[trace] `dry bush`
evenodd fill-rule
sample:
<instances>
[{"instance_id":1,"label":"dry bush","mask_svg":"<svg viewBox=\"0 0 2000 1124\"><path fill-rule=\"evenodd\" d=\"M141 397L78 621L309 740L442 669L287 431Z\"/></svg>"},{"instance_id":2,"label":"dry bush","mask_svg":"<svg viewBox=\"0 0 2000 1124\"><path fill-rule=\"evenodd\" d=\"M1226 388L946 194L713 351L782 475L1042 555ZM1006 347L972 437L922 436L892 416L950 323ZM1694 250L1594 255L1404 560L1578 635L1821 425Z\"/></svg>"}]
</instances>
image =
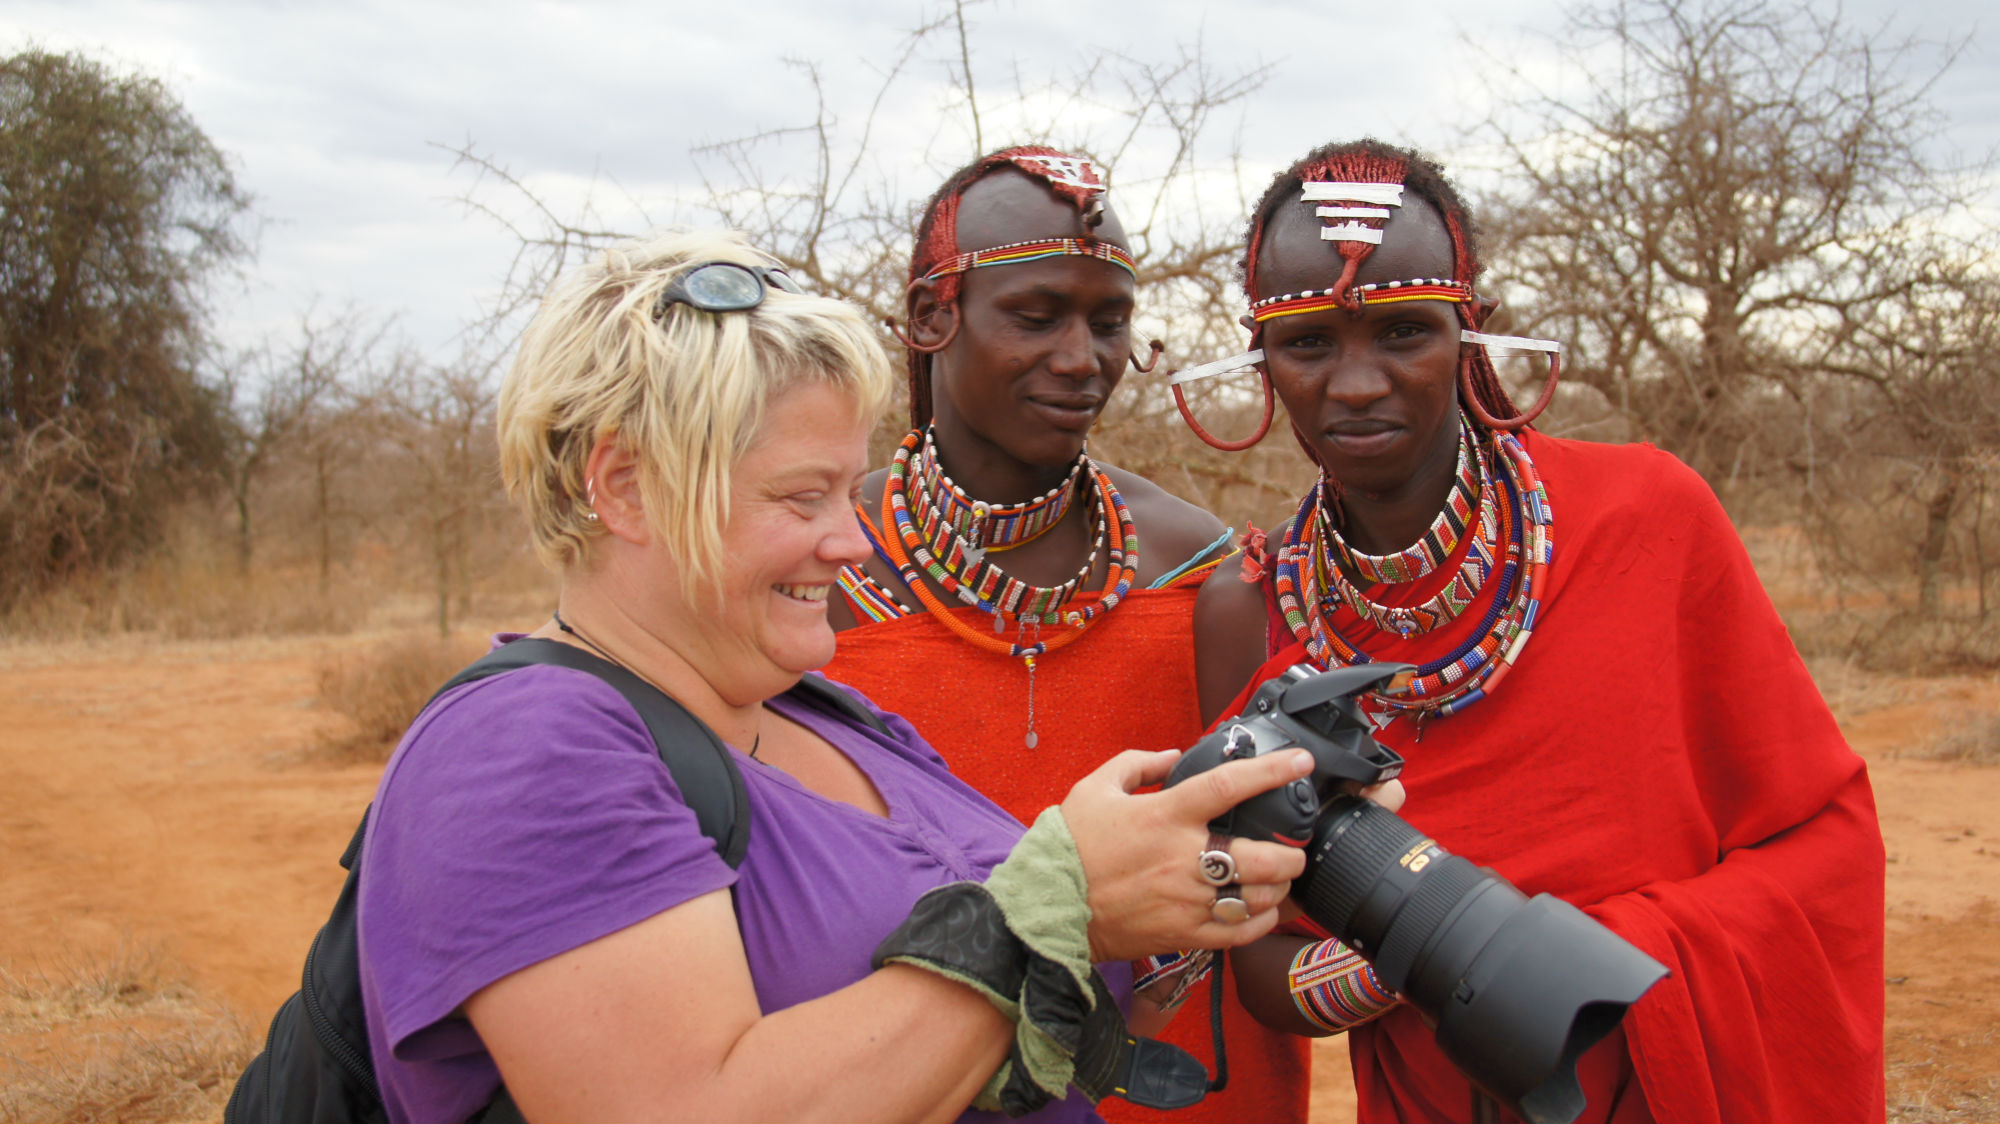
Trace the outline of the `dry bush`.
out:
<instances>
[{"instance_id":1,"label":"dry bush","mask_svg":"<svg viewBox=\"0 0 2000 1124\"><path fill-rule=\"evenodd\" d=\"M2000 765L2000 717L1987 708L1963 706L1942 717L1937 734L1927 741L1919 743L1901 756L1959 764L1985 766Z\"/></svg>"},{"instance_id":2,"label":"dry bush","mask_svg":"<svg viewBox=\"0 0 2000 1124\"><path fill-rule=\"evenodd\" d=\"M53 639L117 633L150 633L172 639L204 639L347 632L364 621L368 607L343 588L323 596L298 575L260 571L244 577L227 570L179 565L171 558L157 556L126 571L86 576L18 605L6 617L4 631L15 637Z\"/></svg>"},{"instance_id":3,"label":"dry bush","mask_svg":"<svg viewBox=\"0 0 2000 1124\"><path fill-rule=\"evenodd\" d=\"M386 761L408 726L439 686L485 650L485 639L460 636L442 640L430 635L412 633L330 661L320 667L317 692L319 704L351 720L351 728L325 737L317 748L321 756L337 761Z\"/></svg>"},{"instance_id":4,"label":"dry bush","mask_svg":"<svg viewBox=\"0 0 2000 1124\"><path fill-rule=\"evenodd\" d=\"M69 639L92 635L142 632L170 639L217 639L247 636L346 632L364 623L374 594L361 566L336 571L335 580L322 586L306 566L296 564L259 567L246 574L238 571L214 512L192 506L172 514L167 540L153 554L124 566L82 574L61 585L15 603L0 619L0 633L19 639Z\"/></svg>"},{"instance_id":5,"label":"dry bush","mask_svg":"<svg viewBox=\"0 0 2000 1124\"><path fill-rule=\"evenodd\" d=\"M1867 714L1894 706L1934 700L1944 693L1943 685L1935 681L1918 680L1867 670L1851 659L1816 657L1806 659L1808 669L1822 696L1837 720L1844 723Z\"/></svg>"},{"instance_id":6,"label":"dry bush","mask_svg":"<svg viewBox=\"0 0 2000 1124\"><path fill-rule=\"evenodd\" d=\"M1920 674L1943 674L2000 668L2000 614L1981 617L1971 614L1931 616L1893 606L1851 601L1843 608L1837 605L1788 612L1783 615L1794 644L1806 658L1851 662L1868 671Z\"/></svg>"},{"instance_id":7,"label":"dry bush","mask_svg":"<svg viewBox=\"0 0 2000 1124\"><path fill-rule=\"evenodd\" d=\"M169 959L152 946L134 946L103 957L80 956L25 969L0 966L0 1124L52 1121L160 1121L219 1118L235 1079L256 1051L250 1034L227 1009L198 998Z\"/></svg>"}]
</instances>

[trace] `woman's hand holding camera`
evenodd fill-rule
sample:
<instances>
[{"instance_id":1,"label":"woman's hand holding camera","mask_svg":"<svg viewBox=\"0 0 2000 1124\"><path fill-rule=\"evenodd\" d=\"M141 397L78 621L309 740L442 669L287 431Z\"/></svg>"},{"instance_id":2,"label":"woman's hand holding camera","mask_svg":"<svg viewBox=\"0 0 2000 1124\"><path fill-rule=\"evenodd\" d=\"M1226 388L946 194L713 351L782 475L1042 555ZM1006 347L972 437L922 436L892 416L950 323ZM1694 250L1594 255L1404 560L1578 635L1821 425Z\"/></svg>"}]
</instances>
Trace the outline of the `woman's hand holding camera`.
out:
<instances>
[{"instance_id":1,"label":"woman's hand holding camera","mask_svg":"<svg viewBox=\"0 0 2000 1124\"><path fill-rule=\"evenodd\" d=\"M1262 937L1278 922L1277 906L1305 865L1302 851L1283 844L1236 839L1211 841L1208 822L1249 797L1310 775L1314 760L1302 749L1228 762L1165 791L1141 793L1137 789L1165 780L1179 751L1121 753L1074 785L1061 807L1088 879L1091 959L1100 962L1193 948L1231 948ZM1235 882L1217 887L1210 851L1225 851Z\"/></svg>"}]
</instances>

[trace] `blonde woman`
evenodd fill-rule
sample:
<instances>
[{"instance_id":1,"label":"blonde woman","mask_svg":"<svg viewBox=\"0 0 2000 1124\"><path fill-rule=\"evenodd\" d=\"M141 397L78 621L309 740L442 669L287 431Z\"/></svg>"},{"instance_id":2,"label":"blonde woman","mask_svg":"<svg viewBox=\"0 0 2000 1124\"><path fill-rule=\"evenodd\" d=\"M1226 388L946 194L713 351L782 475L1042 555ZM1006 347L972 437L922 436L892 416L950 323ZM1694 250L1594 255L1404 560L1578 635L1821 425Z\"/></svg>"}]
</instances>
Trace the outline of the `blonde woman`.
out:
<instances>
[{"instance_id":1,"label":"blonde woman","mask_svg":"<svg viewBox=\"0 0 2000 1124\"><path fill-rule=\"evenodd\" d=\"M1067 997L1079 1018L1130 989L1110 963L1177 948L1233 946L1267 933L1301 857L1286 846L1235 841L1231 848L1249 921L1218 920L1217 891L1197 875L1209 819L1239 800L1307 773L1304 752L1235 763L1163 793L1133 794L1166 774L1175 754L1127 752L1089 775L1028 830L952 776L943 758L894 715L871 726L802 705L788 690L834 654L826 598L842 566L860 563L870 549L851 512L867 463L865 437L893 386L887 359L856 309L800 293L770 261L732 236L684 236L617 248L557 283L528 332L499 401L502 472L542 556L560 576L559 612L531 635L574 645L637 674L676 700L726 742L744 779L753 831L735 869L701 830L631 704L597 677L562 667L532 666L446 691L414 724L385 771L362 856L359 938L372 1053L392 1120L464 1120L505 1090L529 1119L950 1119L1001 1103L1051 1121L1092 1119L1091 1101L1073 1088L1098 1061L996 981L1022 978ZM949 948L959 923L999 934L999 948ZM1091 976L1090 961L1107 962L1105 989Z\"/></svg>"}]
</instances>

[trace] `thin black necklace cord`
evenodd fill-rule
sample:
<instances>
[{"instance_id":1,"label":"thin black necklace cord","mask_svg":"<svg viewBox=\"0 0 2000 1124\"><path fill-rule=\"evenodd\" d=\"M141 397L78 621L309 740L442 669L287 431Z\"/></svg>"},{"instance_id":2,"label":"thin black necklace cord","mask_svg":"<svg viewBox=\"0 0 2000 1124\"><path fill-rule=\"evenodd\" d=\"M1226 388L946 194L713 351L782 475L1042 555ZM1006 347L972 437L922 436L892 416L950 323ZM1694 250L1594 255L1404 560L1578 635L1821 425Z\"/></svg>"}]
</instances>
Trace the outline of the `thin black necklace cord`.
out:
<instances>
[{"instance_id":1,"label":"thin black necklace cord","mask_svg":"<svg viewBox=\"0 0 2000 1124\"><path fill-rule=\"evenodd\" d=\"M561 632L573 637L605 660L623 668L625 664L561 618L560 609L554 609L552 613L553 621ZM748 752L748 756L763 763L757 754L761 744L761 730L753 738L753 743Z\"/></svg>"}]
</instances>

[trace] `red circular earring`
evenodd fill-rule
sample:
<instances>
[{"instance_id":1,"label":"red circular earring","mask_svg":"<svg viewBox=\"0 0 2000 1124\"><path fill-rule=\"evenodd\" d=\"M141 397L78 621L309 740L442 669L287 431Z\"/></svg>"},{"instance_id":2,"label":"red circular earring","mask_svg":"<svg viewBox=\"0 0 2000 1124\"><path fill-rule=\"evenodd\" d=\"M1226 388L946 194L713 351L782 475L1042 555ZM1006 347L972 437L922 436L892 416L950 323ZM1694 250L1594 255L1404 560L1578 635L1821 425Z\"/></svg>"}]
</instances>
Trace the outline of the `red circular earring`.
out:
<instances>
[{"instance_id":1,"label":"red circular earring","mask_svg":"<svg viewBox=\"0 0 2000 1124\"><path fill-rule=\"evenodd\" d=\"M955 302L940 302L930 315L934 315L948 306L953 306L950 328L942 339L935 344L929 345L918 343L902 330L893 319L884 321L885 327L902 345L911 350L927 354L939 352L951 344L959 332L960 321L956 313ZM925 278L920 278L906 286L906 309L908 295Z\"/></svg>"},{"instance_id":2,"label":"red circular earring","mask_svg":"<svg viewBox=\"0 0 2000 1124\"><path fill-rule=\"evenodd\" d=\"M1476 355L1467 355L1462 359L1459 375L1459 386L1462 401L1477 422L1491 429L1517 431L1525 427L1544 412L1551 402L1560 376L1560 352L1549 352L1550 368L1542 392L1533 405L1514 418L1496 419L1482 406L1474 392L1471 374L1477 359ZM1482 346L1477 344L1467 344L1468 348Z\"/></svg>"},{"instance_id":3,"label":"red circular earring","mask_svg":"<svg viewBox=\"0 0 2000 1124\"><path fill-rule=\"evenodd\" d=\"M1171 389L1178 409L1185 422L1200 439L1218 450L1234 452L1245 450L1257 444L1267 434L1273 419L1275 402L1273 388L1267 373L1260 367L1258 371L1264 399L1261 420L1252 435L1245 439L1232 442L1220 439L1211 434L1195 420L1188 406L1180 384L1172 384Z\"/></svg>"}]
</instances>

